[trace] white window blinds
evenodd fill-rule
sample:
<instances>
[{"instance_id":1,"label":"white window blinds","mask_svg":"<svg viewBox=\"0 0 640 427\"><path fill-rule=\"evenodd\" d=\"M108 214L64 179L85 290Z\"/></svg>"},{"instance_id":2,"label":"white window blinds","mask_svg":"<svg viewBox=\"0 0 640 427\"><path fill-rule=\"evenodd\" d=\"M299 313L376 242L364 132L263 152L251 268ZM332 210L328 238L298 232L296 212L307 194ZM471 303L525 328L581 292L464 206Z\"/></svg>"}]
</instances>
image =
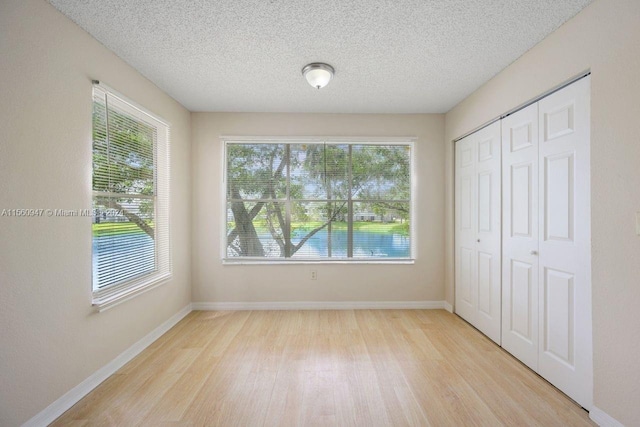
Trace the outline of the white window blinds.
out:
<instances>
[{"instance_id":1,"label":"white window blinds","mask_svg":"<svg viewBox=\"0 0 640 427\"><path fill-rule=\"evenodd\" d=\"M93 206L92 234L93 238L93 281L94 299L101 300L117 294L127 293L168 278L171 273L169 238L169 127L164 122L100 85L95 85L93 92L93 176L92 184Z\"/></svg>"}]
</instances>

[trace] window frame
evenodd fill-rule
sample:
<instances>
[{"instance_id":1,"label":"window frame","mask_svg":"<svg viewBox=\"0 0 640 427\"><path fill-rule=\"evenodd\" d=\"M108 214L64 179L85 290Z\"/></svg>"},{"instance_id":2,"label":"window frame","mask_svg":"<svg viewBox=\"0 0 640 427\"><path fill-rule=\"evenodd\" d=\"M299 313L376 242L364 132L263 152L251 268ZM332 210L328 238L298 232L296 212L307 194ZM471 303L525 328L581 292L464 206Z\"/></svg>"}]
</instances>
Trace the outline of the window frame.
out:
<instances>
[{"instance_id":1,"label":"window frame","mask_svg":"<svg viewBox=\"0 0 640 427\"><path fill-rule=\"evenodd\" d=\"M154 223L155 269L151 271L120 282L97 289L94 288L93 267L91 284L92 296L92 305L99 311L103 311L168 282L172 276L171 240L169 209L170 203L170 164L171 126L169 122L101 82L93 81L92 90L92 110L97 91L100 95L104 94L105 99L117 103L117 108L133 118L156 128L156 146L154 152L154 181L155 193L152 197L154 201ZM90 189L92 204L96 194L101 192L93 190L93 179L91 179ZM93 177L93 148L92 148L91 172ZM93 220L91 226L91 238L93 242ZM93 244L91 253L93 265ZM90 143L93 147L93 136ZM91 126L93 135L93 120Z\"/></svg>"},{"instance_id":2,"label":"window frame","mask_svg":"<svg viewBox=\"0 0 640 427\"><path fill-rule=\"evenodd\" d=\"M417 137L413 136L375 137L297 136L253 136L221 135L219 139L221 148L221 166L222 176L220 192L221 196L220 204L222 212L220 226L221 233L220 246L220 258L223 265L250 265L254 264L273 265L282 264L287 265L296 264L414 264L417 256L417 249L416 232L418 223L416 215L417 184L415 162L415 153ZM410 225L409 229L410 245L410 253L408 258L376 258L352 257L320 258L248 257L227 257L227 234L227 146L234 143L271 144L277 143L288 144L302 143L319 144L323 143L337 145L341 144L386 145L408 145L410 149L410 197L409 201L410 211Z\"/></svg>"}]
</instances>

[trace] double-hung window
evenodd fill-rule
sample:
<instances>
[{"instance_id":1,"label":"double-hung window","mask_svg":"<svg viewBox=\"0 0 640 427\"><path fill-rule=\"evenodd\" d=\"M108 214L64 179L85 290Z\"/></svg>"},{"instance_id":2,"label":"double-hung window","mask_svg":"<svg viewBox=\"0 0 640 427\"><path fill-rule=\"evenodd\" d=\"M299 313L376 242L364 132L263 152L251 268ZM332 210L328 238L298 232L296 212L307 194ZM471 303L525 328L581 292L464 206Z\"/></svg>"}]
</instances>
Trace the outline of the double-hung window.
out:
<instances>
[{"instance_id":1,"label":"double-hung window","mask_svg":"<svg viewBox=\"0 0 640 427\"><path fill-rule=\"evenodd\" d=\"M169 127L164 121L100 84L93 84L93 135L92 224L93 302L99 309L103 309L163 282L171 276L169 237Z\"/></svg>"},{"instance_id":2,"label":"double-hung window","mask_svg":"<svg viewBox=\"0 0 640 427\"><path fill-rule=\"evenodd\" d=\"M227 261L253 260L258 261L294 261L407 260L412 258L412 246L411 141L371 141L309 140L305 141L243 140L228 138L225 142L226 169L225 174L226 198L226 236L224 256Z\"/></svg>"}]
</instances>

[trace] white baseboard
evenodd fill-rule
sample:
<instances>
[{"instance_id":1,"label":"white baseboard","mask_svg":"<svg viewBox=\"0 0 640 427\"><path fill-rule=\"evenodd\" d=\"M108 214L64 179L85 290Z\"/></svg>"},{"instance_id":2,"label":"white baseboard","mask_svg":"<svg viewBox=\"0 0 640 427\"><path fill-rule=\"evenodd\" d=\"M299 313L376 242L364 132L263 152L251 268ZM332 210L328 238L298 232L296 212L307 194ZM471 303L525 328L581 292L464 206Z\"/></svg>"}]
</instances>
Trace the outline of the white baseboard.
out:
<instances>
[{"instance_id":1,"label":"white baseboard","mask_svg":"<svg viewBox=\"0 0 640 427\"><path fill-rule=\"evenodd\" d=\"M294 301L290 302L196 302L192 303L193 310L213 311L240 310L337 310L360 309L446 309L445 301Z\"/></svg>"},{"instance_id":2,"label":"white baseboard","mask_svg":"<svg viewBox=\"0 0 640 427\"><path fill-rule=\"evenodd\" d=\"M443 308L450 313L453 313L453 306L446 301L443 301L444 306Z\"/></svg>"},{"instance_id":3,"label":"white baseboard","mask_svg":"<svg viewBox=\"0 0 640 427\"><path fill-rule=\"evenodd\" d=\"M101 383L123 366L170 329L192 311L192 305L190 304L181 310L115 358L65 394L35 416L26 422L22 427L38 427L47 426L75 404Z\"/></svg>"},{"instance_id":4,"label":"white baseboard","mask_svg":"<svg viewBox=\"0 0 640 427\"><path fill-rule=\"evenodd\" d=\"M600 409L592 405L592 407L589 413L589 418L597 424L602 427L624 427L624 425L611 416Z\"/></svg>"}]
</instances>

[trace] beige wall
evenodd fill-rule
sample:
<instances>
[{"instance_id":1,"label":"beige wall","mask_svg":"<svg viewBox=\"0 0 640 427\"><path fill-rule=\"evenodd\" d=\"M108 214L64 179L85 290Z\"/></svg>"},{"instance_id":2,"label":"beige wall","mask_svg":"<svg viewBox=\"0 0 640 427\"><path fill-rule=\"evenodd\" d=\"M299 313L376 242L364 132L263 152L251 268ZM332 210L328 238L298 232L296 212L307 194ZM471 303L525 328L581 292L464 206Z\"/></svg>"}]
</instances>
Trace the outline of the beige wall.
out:
<instances>
[{"instance_id":1,"label":"beige wall","mask_svg":"<svg viewBox=\"0 0 640 427\"><path fill-rule=\"evenodd\" d=\"M443 205L444 191L443 175L444 171L444 115L263 114L195 113L192 116L193 158L193 225L192 242L193 301L198 302L333 301L440 301L444 299L443 277L444 213ZM225 235L222 229L222 198L224 194L222 179L222 145L219 135L302 136L418 136L414 151L417 167L417 211L415 216L417 225L417 257L414 265L264 265L221 265L221 241ZM316 282L309 279L311 268L319 272Z\"/></svg>"},{"instance_id":2,"label":"beige wall","mask_svg":"<svg viewBox=\"0 0 640 427\"><path fill-rule=\"evenodd\" d=\"M190 302L190 113L166 95L43 0L17 0L0 2L0 209L19 208L81 209L91 207L91 79L99 79L172 123L172 204L171 208L174 274L171 282L102 313L95 313L91 306L91 218L0 218L0 426L14 426L25 422L180 310Z\"/></svg>"},{"instance_id":3,"label":"beige wall","mask_svg":"<svg viewBox=\"0 0 640 427\"><path fill-rule=\"evenodd\" d=\"M594 405L626 425L640 425L640 364L638 360L640 349L640 238L635 233L635 212L640 210L640 24L640 3L636 0L599 0L592 4L446 114L446 197L447 239L446 296L448 301L453 302L453 139L587 69L592 71L591 111L592 117L591 137L592 179L592 253L594 360Z\"/></svg>"}]
</instances>

